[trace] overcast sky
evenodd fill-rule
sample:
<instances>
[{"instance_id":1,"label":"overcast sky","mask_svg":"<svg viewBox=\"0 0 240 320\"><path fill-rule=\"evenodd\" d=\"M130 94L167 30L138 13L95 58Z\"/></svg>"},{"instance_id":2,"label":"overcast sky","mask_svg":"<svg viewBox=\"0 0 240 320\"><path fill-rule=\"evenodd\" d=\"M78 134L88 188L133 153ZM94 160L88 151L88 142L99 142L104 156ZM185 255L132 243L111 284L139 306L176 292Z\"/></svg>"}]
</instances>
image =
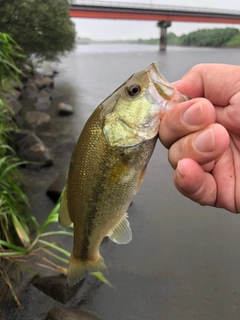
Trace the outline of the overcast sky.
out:
<instances>
[{"instance_id":1,"label":"overcast sky","mask_svg":"<svg viewBox=\"0 0 240 320\"><path fill-rule=\"evenodd\" d=\"M73 20L76 26L79 38L90 38L95 40L116 39L136 39L141 38L145 39L150 38L155 38L159 37L160 32L157 26L157 21L144 21L122 20L98 19L92 19L74 18ZM240 12L240 0L128 0L106 0L109 2L117 2L142 3L152 5L182 6L193 7L225 9L232 10L236 10ZM173 32L178 35L205 28L211 28L234 27L239 29L240 25L211 24L201 23L179 22L172 22L172 26L168 28L168 32Z\"/></svg>"}]
</instances>

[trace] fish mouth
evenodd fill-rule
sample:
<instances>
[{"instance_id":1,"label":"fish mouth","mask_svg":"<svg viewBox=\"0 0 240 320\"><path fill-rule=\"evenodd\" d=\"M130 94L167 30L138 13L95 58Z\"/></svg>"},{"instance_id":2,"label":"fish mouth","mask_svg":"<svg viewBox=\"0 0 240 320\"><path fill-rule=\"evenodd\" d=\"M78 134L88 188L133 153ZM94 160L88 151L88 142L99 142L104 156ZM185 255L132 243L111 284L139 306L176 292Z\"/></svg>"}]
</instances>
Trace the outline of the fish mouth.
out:
<instances>
[{"instance_id":1,"label":"fish mouth","mask_svg":"<svg viewBox=\"0 0 240 320\"><path fill-rule=\"evenodd\" d=\"M170 100L174 97L176 90L175 88L171 86L171 85L160 72L158 66L156 62L152 62L146 70L148 74L150 79L151 79L154 86L160 96L165 100Z\"/></svg>"}]
</instances>

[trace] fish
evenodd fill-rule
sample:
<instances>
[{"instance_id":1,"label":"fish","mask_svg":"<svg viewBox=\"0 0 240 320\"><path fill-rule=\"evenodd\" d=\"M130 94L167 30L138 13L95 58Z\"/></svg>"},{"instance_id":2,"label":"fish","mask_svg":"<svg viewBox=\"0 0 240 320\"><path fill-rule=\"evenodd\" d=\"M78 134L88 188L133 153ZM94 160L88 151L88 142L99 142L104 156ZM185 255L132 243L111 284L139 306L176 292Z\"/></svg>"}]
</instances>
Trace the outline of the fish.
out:
<instances>
[{"instance_id":1,"label":"fish","mask_svg":"<svg viewBox=\"0 0 240 320\"><path fill-rule=\"evenodd\" d=\"M67 279L69 286L78 283L88 272L108 272L108 269L99 251L102 240L106 237L118 244L128 244L132 238L132 234L128 218L127 210L133 197L138 191L143 181L147 166L156 145L160 121L164 114L175 104L185 101L186 97L178 92L164 77L159 70L157 65L154 61L145 69L132 75L118 88L98 106L87 121L79 137L71 158L66 186L62 198L59 211L59 226L65 230L73 223L73 248L69 263Z\"/></svg>"}]
</instances>

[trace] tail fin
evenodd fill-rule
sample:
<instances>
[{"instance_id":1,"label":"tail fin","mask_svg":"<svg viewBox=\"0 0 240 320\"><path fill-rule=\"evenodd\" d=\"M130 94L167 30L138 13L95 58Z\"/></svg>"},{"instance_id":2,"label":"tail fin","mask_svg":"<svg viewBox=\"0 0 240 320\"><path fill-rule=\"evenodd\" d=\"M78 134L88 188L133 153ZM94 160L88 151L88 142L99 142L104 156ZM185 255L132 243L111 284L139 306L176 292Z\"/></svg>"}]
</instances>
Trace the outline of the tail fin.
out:
<instances>
[{"instance_id":1,"label":"tail fin","mask_svg":"<svg viewBox=\"0 0 240 320\"><path fill-rule=\"evenodd\" d=\"M105 264L104 259L99 255L98 259L93 261L87 260L88 261L83 261L74 257L72 253L70 259L68 271L68 284L71 286L77 283L89 272L98 272L96 271L104 272L108 272L108 268Z\"/></svg>"}]
</instances>

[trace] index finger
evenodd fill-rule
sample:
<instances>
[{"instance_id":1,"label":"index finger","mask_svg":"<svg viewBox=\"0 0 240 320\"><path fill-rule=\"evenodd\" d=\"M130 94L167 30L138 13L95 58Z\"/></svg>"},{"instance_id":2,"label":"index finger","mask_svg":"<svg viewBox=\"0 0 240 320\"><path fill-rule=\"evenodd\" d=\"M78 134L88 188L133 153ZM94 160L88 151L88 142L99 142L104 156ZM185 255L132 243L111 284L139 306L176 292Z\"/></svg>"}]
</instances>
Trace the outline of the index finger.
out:
<instances>
[{"instance_id":1,"label":"index finger","mask_svg":"<svg viewBox=\"0 0 240 320\"><path fill-rule=\"evenodd\" d=\"M193 67L181 80L174 84L174 85L181 93L185 94L191 98L200 97L204 97L212 102L215 106L225 106L229 104L230 100L236 93L240 91L240 66L231 65L223 64L200 64Z\"/></svg>"}]
</instances>

